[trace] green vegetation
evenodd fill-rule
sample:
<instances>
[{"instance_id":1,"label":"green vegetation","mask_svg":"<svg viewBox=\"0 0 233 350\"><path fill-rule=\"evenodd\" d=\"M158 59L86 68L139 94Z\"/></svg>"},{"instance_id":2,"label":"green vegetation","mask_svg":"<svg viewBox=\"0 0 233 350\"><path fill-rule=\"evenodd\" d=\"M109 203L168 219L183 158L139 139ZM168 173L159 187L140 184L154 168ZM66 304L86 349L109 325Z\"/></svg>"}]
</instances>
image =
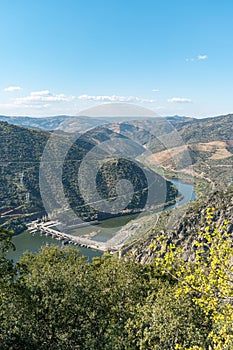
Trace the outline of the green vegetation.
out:
<instances>
[{"instance_id":1,"label":"green vegetation","mask_svg":"<svg viewBox=\"0 0 233 350\"><path fill-rule=\"evenodd\" d=\"M55 247L46 247L37 255L25 255L15 267L5 259L5 248L9 243L1 232L3 247L1 252L0 307L0 349L94 349L173 349L177 342L186 346L201 345L205 342L211 325L199 306L194 304L191 298L184 296L173 298L174 292L178 287L177 281L169 275L163 275L159 269L152 265L143 265L132 262L127 262L107 255L102 258L97 258L90 264L75 250L70 248L62 249Z\"/></svg>"},{"instance_id":2,"label":"green vegetation","mask_svg":"<svg viewBox=\"0 0 233 350\"><path fill-rule=\"evenodd\" d=\"M0 288L0 337L1 349L98 349L171 350L175 349L186 350L231 350L233 345L233 302L232 279L233 274L232 261L233 250L231 238L228 232L229 222L225 221L219 226L215 220L216 209L210 207L207 211L205 226L198 234L194 244L194 261L185 261L182 249L171 243L167 244L166 237L161 237L149 247L157 253L153 263L144 265L131 261L127 261L108 254L101 258L96 258L90 263L75 250L70 248L44 247L38 255L26 254L15 266L4 257L10 244L10 235L5 231L1 231Z\"/></svg>"},{"instance_id":3,"label":"green vegetation","mask_svg":"<svg viewBox=\"0 0 233 350\"><path fill-rule=\"evenodd\" d=\"M197 238L194 243L194 260L191 262L187 262L183 259L182 248L178 248L172 243L168 246L160 240L161 247L158 253L160 255L156 260L156 266L162 269L165 275L170 275L178 281L178 287L175 293L176 296L190 296L195 305L199 305L212 325L209 331L207 339L211 344L211 349L215 349L220 350L233 348L233 330L232 326L233 318L233 292L232 288L233 276L232 255L233 257L232 237L229 233L229 222L225 219L220 226L215 221L215 208L207 208L206 215L206 224L202 231L200 231ZM177 349L183 349L183 344L177 344ZM196 349L207 349L203 344ZM158 246L155 244L150 247L156 250ZM185 347L188 349L193 349L193 347Z\"/></svg>"},{"instance_id":4,"label":"green vegetation","mask_svg":"<svg viewBox=\"0 0 233 350\"><path fill-rule=\"evenodd\" d=\"M228 141L232 133L232 115L199 121L187 118L168 118L189 145L190 156L194 164L197 187L202 195L188 206L176 209L181 219L174 222L172 229L169 225L169 212L163 212L157 222L156 214L141 218L137 240L124 247L121 260L117 256L107 255L95 259L90 263L75 249L46 246L37 255L25 254L16 265L6 258L7 251L12 248L11 235L6 229L0 227L0 350L32 349L145 350L233 350L233 270L232 263L233 249L232 245L233 219L233 187L221 188L232 183L232 143ZM23 230L25 221L44 213L39 187L39 166L44 147L51 133L26 129L0 122L2 152L0 173L1 189L0 225L13 229L17 225L17 231ZM83 157L99 143L117 138L128 137L138 140L156 152L163 151L163 145L133 122L118 123L123 136L104 128L97 128L82 136L72 145L64 161L62 178L65 194L72 209L85 220L104 218L105 213L97 213L92 207L85 204L80 192L76 176ZM110 201L116 198L116 184L121 180L130 179L135 195L126 209L130 212L144 207L147 197L147 178L153 178L159 188L164 182L168 188L167 201L174 199L177 190L159 175L140 164L112 156L107 163L100 165L96 180L97 190L101 198ZM175 176L167 153L162 160L166 175ZM59 148L69 144L69 136L61 131ZM171 148L178 145L172 145L172 131L159 120L161 134L171 132ZM181 165L185 163L185 153L177 152L177 159ZM178 170L180 176L187 179L189 174L180 166ZM56 168L56 164L48 163L49 176ZM84 177L79 179L87 189L89 179ZM141 155L141 146L136 146L135 154ZM152 128L153 121L142 121ZM208 184L209 197L206 194L206 180ZM59 151L58 147L54 154L55 160ZM31 200L24 200L29 192Z\"/></svg>"},{"instance_id":5,"label":"green vegetation","mask_svg":"<svg viewBox=\"0 0 233 350\"><path fill-rule=\"evenodd\" d=\"M232 122L233 114L211 118L199 119L180 117L157 118L140 121L131 121L119 123L122 135L133 139L146 146L152 153L161 156L160 152L167 151L167 156L160 158L149 164L155 171L164 174L169 178L174 177L178 177L186 181L190 179L190 171L189 166L192 164L193 175L197 184L197 194L200 195L204 192L200 187L204 180L206 189L204 189L205 194L214 188L223 188L229 185L232 181L232 172L233 160L232 141L233 126ZM160 141L165 136L166 144ZM161 163L157 160L161 158Z\"/></svg>"},{"instance_id":6,"label":"green vegetation","mask_svg":"<svg viewBox=\"0 0 233 350\"><path fill-rule=\"evenodd\" d=\"M152 263L156 256L150 245L157 241L161 236L165 236L168 246L171 242L177 246L182 248L186 259L193 260L194 256L194 245L197 238L197 233L203 229L206 220L205 215L206 208L214 206L216 210L214 216L215 223L221 225L225 219L229 224L229 233L232 233L233 229L233 205L232 201L233 195L233 186L230 186L224 190L219 190L214 192L210 192L209 196L204 196L183 206L176 209L176 217L181 218L175 221L171 227L169 226L170 214L172 213L165 211L160 215L158 223L156 220L156 216L143 217L143 227L141 224L141 236L129 247L126 245L122 253L127 255L129 258L142 263ZM153 218L156 223L155 225L153 222Z\"/></svg>"},{"instance_id":7,"label":"green vegetation","mask_svg":"<svg viewBox=\"0 0 233 350\"><path fill-rule=\"evenodd\" d=\"M210 118L201 119L197 119L190 123L188 123L181 128L179 132L185 143L209 142L214 141L220 141L232 140L232 135L233 129L232 120L233 114L228 115Z\"/></svg>"},{"instance_id":8,"label":"green vegetation","mask_svg":"<svg viewBox=\"0 0 233 350\"><path fill-rule=\"evenodd\" d=\"M0 121L1 147L0 166L0 225L14 229L16 233L20 232L25 229L24 222L46 215L42 200L39 185L39 174L41 158L46 144L51 134L50 132L27 129ZM101 142L110 141L121 136L105 128L96 128L84 134L79 136L70 148L70 135L62 132L54 136L57 141L51 157L47 162L47 175L49 179L54 174L59 173L60 161L60 155L67 146L69 150L62 166L62 179L64 190L68 203L77 215L85 220L92 220L104 218L104 213L99 213L85 202L79 188L79 181L84 182L88 186L89 179L86 175L81 179L78 173L81 162L88 152ZM171 184L149 169L142 170L143 166L123 159L116 164L117 154L101 167L97 175L96 184L100 198L111 200L116 197L116 183L123 178L132 182L135 194L128 206L119 214L124 214L124 210L128 213L143 209L147 196L146 181L144 172L153 179L157 179L159 187L162 182L168 187L167 201L173 200L177 194L176 190ZM51 192L52 206L63 212L62 204L54 198L54 193L60 194L61 188L57 181L51 181L52 187L47 190ZM135 152L140 153L142 148L135 146Z\"/></svg>"}]
</instances>

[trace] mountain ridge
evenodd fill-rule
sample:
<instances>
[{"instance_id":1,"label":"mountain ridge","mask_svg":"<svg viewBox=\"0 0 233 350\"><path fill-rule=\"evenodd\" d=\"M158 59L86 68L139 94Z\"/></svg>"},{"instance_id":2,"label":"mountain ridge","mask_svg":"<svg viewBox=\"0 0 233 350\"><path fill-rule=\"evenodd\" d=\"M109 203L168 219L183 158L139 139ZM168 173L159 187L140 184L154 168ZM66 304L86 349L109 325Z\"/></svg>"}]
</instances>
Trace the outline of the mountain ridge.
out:
<instances>
[{"instance_id":1,"label":"mountain ridge","mask_svg":"<svg viewBox=\"0 0 233 350\"><path fill-rule=\"evenodd\" d=\"M110 147L114 140L126 139L125 136L117 134L106 128L98 128L92 129L88 132L77 136L77 140L71 144L70 135L63 132L58 134L47 131L29 129L4 122L0 122L0 145L2 151L0 157L0 180L1 184L0 197L1 204L0 209L0 224L8 225L11 228L7 221L16 220L17 226L22 228L23 219L27 218L40 217L46 214L41 196L41 189L39 185L39 178L41 161L44 150L51 135L56 142L49 159L45 159L47 166L47 180L53 179L54 176L55 181L50 182L51 188L51 198L53 198L51 205L63 212L65 211L60 202L62 187L64 187L64 192L68 202L77 215L87 221L98 219L98 215L105 219L104 212L100 215L89 205L85 205L84 201L81 194L78 181L83 181L90 178L86 174L77 177L80 164L85 156L100 143L110 141ZM111 187L121 179L127 179L127 175L134 186L134 191L138 193L137 197L133 197L131 205L124 209L134 212L138 203L141 201L140 196L144 197L145 186L145 182L135 179L138 173L137 168L142 170L143 164L137 165L124 160L119 167L113 167L114 160L117 156L119 152L114 153L114 149L110 148L110 153L111 157L108 161L108 167L100 167L99 176L98 190L105 199L109 200L116 195L114 191ZM164 179L169 188L168 201L175 198L177 194L176 190ZM129 144L129 153L142 152L143 148L137 145L133 146L131 141ZM62 165L62 169L60 169L60 161L62 152L65 148L69 149ZM150 175L162 180L162 177L151 170L144 170ZM62 170L62 183L56 182L57 175ZM118 175L112 176L113 169L118 170ZM107 146L101 152L107 155ZM102 172L104 172L104 177L100 177ZM56 192L56 198L52 195Z\"/></svg>"}]
</instances>

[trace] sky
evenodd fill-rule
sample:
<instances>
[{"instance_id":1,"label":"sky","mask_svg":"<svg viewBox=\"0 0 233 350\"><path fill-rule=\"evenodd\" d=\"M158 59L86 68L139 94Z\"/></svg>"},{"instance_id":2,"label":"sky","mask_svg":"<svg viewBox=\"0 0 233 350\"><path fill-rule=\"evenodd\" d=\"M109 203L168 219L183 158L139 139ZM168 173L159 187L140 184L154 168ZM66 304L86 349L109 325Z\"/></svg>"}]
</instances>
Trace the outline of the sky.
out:
<instances>
[{"instance_id":1,"label":"sky","mask_svg":"<svg viewBox=\"0 0 233 350\"><path fill-rule=\"evenodd\" d=\"M158 115L185 115L199 118L233 113L232 95L233 91L233 27L232 23L233 7L233 0L71 0L41 0L37 1L25 0L0 0L0 115L27 116L75 115L84 109L104 103L115 102L131 103L151 109Z\"/></svg>"}]
</instances>

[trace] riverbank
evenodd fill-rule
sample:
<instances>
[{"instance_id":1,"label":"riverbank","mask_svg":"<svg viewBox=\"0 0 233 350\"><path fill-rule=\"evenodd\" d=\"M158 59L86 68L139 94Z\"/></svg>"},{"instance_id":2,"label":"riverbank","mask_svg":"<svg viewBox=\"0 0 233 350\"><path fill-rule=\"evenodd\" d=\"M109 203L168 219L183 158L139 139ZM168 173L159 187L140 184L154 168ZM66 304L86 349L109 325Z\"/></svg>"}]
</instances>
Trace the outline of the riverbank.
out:
<instances>
[{"instance_id":1,"label":"riverbank","mask_svg":"<svg viewBox=\"0 0 233 350\"><path fill-rule=\"evenodd\" d=\"M120 242L118 246L122 246L124 242L123 241L128 239L132 239L133 233L132 225L135 229L135 227L139 213L125 216L104 220L97 225L98 230L97 234L91 237L91 241L95 240L95 242L103 243L110 240L110 244L116 246L116 241ZM62 247L62 241L55 240L52 236L48 236L37 234L32 235L27 232L25 232L12 239L16 247L16 252L11 252L10 256L14 261L21 256L25 250L35 253L45 244L56 244ZM178 202L172 204L164 209L168 210L176 207L188 202L193 199L194 188L193 185L187 184L177 179L173 179L172 181L182 195L184 197ZM95 256L101 256L103 252L83 247L79 247L81 254L85 255L89 259ZM93 233L93 226L89 225L89 226L77 229L77 232L72 232L73 237ZM127 227L128 223L129 230Z\"/></svg>"}]
</instances>

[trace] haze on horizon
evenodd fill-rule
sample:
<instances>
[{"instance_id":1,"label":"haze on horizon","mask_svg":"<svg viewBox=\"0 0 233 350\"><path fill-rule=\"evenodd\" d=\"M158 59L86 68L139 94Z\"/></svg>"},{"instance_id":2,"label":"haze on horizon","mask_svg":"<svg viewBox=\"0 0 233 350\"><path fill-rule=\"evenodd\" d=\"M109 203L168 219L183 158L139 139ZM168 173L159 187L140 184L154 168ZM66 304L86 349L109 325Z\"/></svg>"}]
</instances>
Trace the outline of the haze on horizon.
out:
<instances>
[{"instance_id":1,"label":"haze on horizon","mask_svg":"<svg viewBox=\"0 0 233 350\"><path fill-rule=\"evenodd\" d=\"M183 0L130 0L96 1L92 0L82 1L69 0L66 2L53 0L36 2L23 0L19 2L2 2L0 6L1 29L0 104L0 114L12 116L46 116L66 114L77 115L83 110L104 103L131 103L150 109L157 115L184 115L198 118L233 113L232 103L233 77L232 63L233 55L233 32L232 23L233 4L231 0L213 2L209 0L204 1L198 0L194 2Z\"/></svg>"}]
</instances>

